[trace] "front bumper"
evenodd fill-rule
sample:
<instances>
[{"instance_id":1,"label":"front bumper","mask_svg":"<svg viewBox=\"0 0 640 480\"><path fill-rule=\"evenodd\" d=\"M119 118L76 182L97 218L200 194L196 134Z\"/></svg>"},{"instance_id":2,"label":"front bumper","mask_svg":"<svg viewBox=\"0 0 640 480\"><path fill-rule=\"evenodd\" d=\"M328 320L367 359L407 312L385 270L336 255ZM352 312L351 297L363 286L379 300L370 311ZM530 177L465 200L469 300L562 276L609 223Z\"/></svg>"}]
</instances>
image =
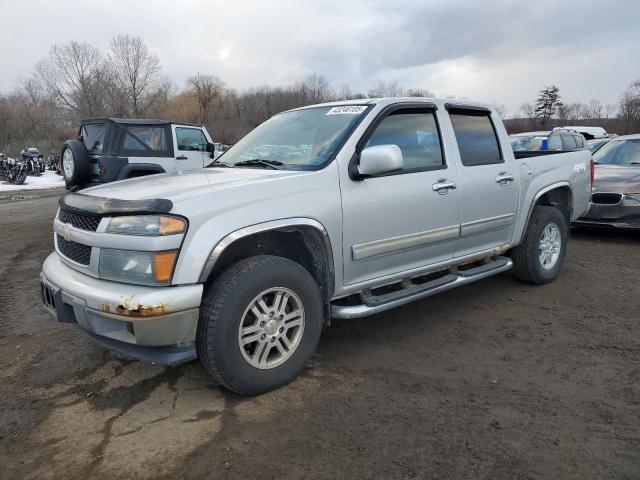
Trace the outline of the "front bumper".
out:
<instances>
[{"instance_id":1,"label":"front bumper","mask_svg":"<svg viewBox=\"0 0 640 480\"><path fill-rule=\"evenodd\" d=\"M613 227L625 229L640 229L640 203L634 200L624 198L621 202L613 205L599 204L592 204L587 212L581 217L572 223L573 225L580 226L596 226Z\"/></svg>"},{"instance_id":2,"label":"front bumper","mask_svg":"<svg viewBox=\"0 0 640 480\"><path fill-rule=\"evenodd\" d=\"M45 261L40 275L42 300L46 309L60 322L76 323L101 345L129 356L161 364L177 364L196 358L195 338L203 287L201 284L170 287L151 287L130 285L97 279L75 270L63 263L57 253L52 253Z\"/></svg>"}]
</instances>

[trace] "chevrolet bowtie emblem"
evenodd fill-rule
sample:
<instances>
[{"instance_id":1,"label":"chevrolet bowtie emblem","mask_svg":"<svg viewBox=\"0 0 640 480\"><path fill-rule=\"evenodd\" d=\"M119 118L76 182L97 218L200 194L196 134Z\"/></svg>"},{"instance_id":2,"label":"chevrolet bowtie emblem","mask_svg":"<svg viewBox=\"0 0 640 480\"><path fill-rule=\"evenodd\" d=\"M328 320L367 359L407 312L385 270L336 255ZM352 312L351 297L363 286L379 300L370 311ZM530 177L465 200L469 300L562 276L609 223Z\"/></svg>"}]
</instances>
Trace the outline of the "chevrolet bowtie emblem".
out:
<instances>
[{"instance_id":1,"label":"chevrolet bowtie emblem","mask_svg":"<svg viewBox=\"0 0 640 480\"><path fill-rule=\"evenodd\" d=\"M71 224L63 224L61 228L60 234L65 240L69 241L71 236L70 225Z\"/></svg>"}]
</instances>

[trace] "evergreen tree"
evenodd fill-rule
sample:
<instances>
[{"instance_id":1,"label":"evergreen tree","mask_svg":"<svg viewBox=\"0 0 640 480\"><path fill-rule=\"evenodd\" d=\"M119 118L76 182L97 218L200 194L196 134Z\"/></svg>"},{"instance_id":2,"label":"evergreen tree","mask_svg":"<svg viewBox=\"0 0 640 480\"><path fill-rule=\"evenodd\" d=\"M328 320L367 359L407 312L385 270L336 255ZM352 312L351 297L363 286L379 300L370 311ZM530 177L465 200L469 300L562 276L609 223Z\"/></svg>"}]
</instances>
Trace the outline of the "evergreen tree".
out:
<instances>
[{"instance_id":1,"label":"evergreen tree","mask_svg":"<svg viewBox=\"0 0 640 480\"><path fill-rule=\"evenodd\" d=\"M563 104L560 100L559 88L554 85L541 90L535 105L535 116L540 119L542 125L546 124L548 120L552 117Z\"/></svg>"}]
</instances>

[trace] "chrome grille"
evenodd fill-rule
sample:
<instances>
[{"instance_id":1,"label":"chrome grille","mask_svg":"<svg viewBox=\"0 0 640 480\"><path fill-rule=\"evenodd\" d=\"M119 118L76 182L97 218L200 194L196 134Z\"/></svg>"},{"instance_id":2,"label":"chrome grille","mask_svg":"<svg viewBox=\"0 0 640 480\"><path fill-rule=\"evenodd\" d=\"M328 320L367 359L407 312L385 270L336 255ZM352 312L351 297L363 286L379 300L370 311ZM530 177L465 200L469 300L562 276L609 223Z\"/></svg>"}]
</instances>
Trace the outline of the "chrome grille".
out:
<instances>
[{"instance_id":1,"label":"chrome grille","mask_svg":"<svg viewBox=\"0 0 640 480\"><path fill-rule=\"evenodd\" d=\"M92 247L64 239L62 236L56 234L56 241L58 249L62 255L73 261L82 265L90 265L90 260Z\"/></svg>"},{"instance_id":2,"label":"chrome grille","mask_svg":"<svg viewBox=\"0 0 640 480\"><path fill-rule=\"evenodd\" d=\"M618 193L593 193L591 200L593 204L612 205L619 204L622 200L622 194Z\"/></svg>"},{"instance_id":3,"label":"chrome grille","mask_svg":"<svg viewBox=\"0 0 640 480\"><path fill-rule=\"evenodd\" d=\"M81 213L65 209L61 209L58 215L58 220L63 223L67 223L79 229L91 231L96 231L101 220L101 217L89 214Z\"/></svg>"}]
</instances>

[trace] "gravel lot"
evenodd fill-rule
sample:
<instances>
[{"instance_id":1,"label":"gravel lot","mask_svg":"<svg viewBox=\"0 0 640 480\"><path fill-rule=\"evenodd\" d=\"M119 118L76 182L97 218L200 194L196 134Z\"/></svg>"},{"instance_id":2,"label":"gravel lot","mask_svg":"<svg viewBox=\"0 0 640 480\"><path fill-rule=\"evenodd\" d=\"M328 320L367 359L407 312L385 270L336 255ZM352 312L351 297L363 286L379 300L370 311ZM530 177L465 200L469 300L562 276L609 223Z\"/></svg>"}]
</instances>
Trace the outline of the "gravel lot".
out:
<instances>
[{"instance_id":1,"label":"gravel lot","mask_svg":"<svg viewBox=\"0 0 640 480\"><path fill-rule=\"evenodd\" d=\"M52 248L51 222L56 210L56 192L43 191L36 194L0 197L1 252L0 259L0 478L46 478L343 478L638 479L640 474L640 234L616 232L574 231L564 269L556 282L539 288L521 284L505 274L367 319L335 322L323 334L319 350L304 375L291 385L257 398L242 398L219 388L197 362L173 369L122 359L92 344L75 326L54 323L39 306L38 279L41 264Z\"/></svg>"}]
</instances>

